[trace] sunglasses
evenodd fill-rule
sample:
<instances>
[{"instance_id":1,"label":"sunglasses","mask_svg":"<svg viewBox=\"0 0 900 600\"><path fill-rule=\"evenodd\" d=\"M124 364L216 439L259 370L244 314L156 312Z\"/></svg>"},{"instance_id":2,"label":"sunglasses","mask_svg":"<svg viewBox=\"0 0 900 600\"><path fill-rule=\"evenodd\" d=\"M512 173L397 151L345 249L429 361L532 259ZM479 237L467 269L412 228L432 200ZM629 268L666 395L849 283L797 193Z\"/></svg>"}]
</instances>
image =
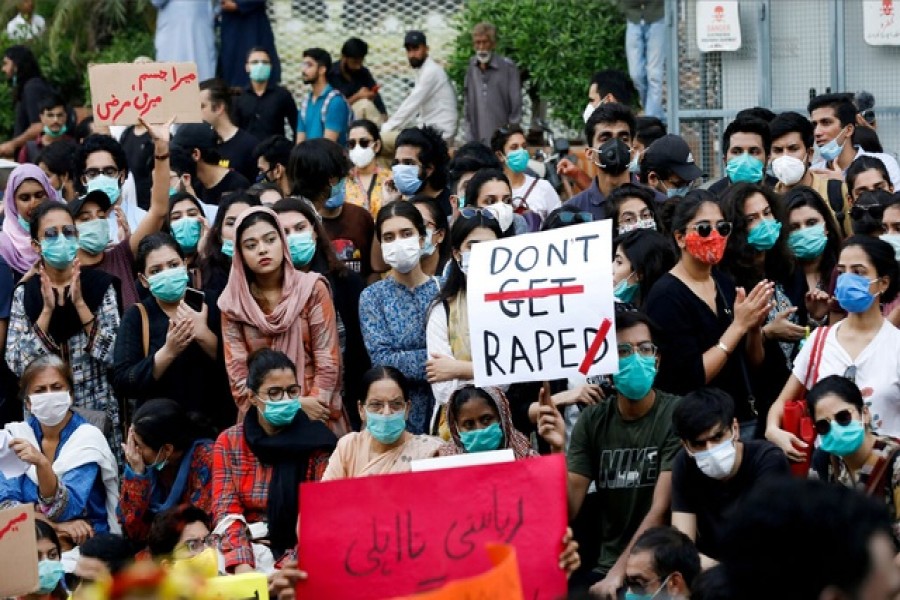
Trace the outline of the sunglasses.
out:
<instances>
[{"instance_id":1,"label":"sunglasses","mask_svg":"<svg viewBox=\"0 0 900 600\"><path fill-rule=\"evenodd\" d=\"M689 227L696 231L700 237L705 238L710 236L713 230L713 226L711 223L703 221L695 224ZM721 220L716 223L714 227L721 237L727 237L732 231L732 223L727 221Z\"/></svg>"},{"instance_id":2,"label":"sunglasses","mask_svg":"<svg viewBox=\"0 0 900 600\"><path fill-rule=\"evenodd\" d=\"M56 239L61 234L66 238L75 238L77 235L77 230L75 226L71 225L64 225L61 230L54 228L49 228L44 231L43 238L49 240Z\"/></svg>"},{"instance_id":3,"label":"sunglasses","mask_svg":"<svg viewBox=\"0 0 900 600\"><path fill-rule=\"evenodd\" d=\"M487 209L466 207L459 210L459 214L466 219L474 218L480 215L483 218L496 221L497 219L493 212Z\"/></svg>"},{"instance_id":4,"label":"sunglasses","mask_svg":"<svg viewBox=\"0 0 900 600\"><path fill-rule=\"evenodd\" d=\"M857 221L864 219L867 214L876 220L881 220L884 212L884 207L879 204L875 205L868 205L864 206L860 205L854 205L851 209L850 214L852 220Z\"/></svg>"},{"instance_id":5,"label":"sunglasses","mask_svg":"<svg viewBox=\"0 0 900 600\"><path fill-rule=\"evenodd\" d=\"M371 144L375 141L371 139L362 138L364 139L356 140L351 139L347 141L347 147L351 150L355 148L357 144L363 149L368 148L370 144Z\"/></svg>"},{"instance_id":6,"label":"sunglasses","mask_svg":"<svg viewBox=\"0 0 900 600\"><path fill-rule=\"evenodd\" d=\"M845 409L840 411L834 415L834 421L840 425L845 427L849 425L853 419L853 415L849 410ZM821 436L827 435L831 429L831 421L827 419L820 419L815 422L815 428L817 433Z\"/></svg>"},{"instance_id":7,"label":"sunglasses","mask_svg":"<svg viewBox=\"0 0 900 600\"><path fill-rule=\"evenodd\" d=\"M567 225L574 223L588 223L593 221L593 215L589 212L577 212L563 211L558 213L558 217L560 222Z\"/></svg>"}]
</instances>

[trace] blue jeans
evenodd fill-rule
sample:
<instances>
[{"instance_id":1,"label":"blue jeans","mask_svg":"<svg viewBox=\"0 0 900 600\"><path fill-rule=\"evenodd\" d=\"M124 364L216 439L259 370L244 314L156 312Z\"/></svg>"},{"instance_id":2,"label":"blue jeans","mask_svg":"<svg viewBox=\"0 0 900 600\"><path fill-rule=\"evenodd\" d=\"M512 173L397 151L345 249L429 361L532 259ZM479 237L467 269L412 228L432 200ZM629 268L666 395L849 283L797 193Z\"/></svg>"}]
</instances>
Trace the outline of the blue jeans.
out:
<instances>
[{"instance_id":1,"label":"blue jeans","mask_svg":"<svg viewBox=\"0 0 900 600\"><path fill-rule=\"evenodd\" d=\"M626 33L626 52L629 74L637 89L646 114L666 121L666 114L662 104L662 97L665 66L665 53L666 31L665 19L650 23L637 23L627 22Z\"/></svg>"}]
</instances>

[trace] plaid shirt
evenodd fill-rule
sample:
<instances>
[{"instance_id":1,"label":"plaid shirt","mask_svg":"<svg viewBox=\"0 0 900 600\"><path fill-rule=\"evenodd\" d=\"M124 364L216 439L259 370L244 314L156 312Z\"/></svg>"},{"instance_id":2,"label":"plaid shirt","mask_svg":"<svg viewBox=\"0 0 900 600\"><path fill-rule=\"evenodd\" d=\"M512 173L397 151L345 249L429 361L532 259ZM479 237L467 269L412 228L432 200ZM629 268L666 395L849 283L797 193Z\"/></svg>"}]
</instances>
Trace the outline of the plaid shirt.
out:
<instances>
[{"instance_id":1,"label":"plaid shirt","mask_svg":"<svg viewBox=\"0 0 900 600\"><path fill-rule=\"evenodd\" d=\"M229 514L242 515L250 523L266 521L269 485L273 474L273 467L262 464L252 452L244 437L242 422L221 433L214 446L213 469L213 519L217 523ZM226 569L231 573L238 564L247 564L255 568L255 560L248 531L239 520L230 525L223 535L221 549L225 559ZM329 456L327 452L318 451L312 454L306 479L316 481L320 480L328 464Z\"/></svg>"}]
</instances>

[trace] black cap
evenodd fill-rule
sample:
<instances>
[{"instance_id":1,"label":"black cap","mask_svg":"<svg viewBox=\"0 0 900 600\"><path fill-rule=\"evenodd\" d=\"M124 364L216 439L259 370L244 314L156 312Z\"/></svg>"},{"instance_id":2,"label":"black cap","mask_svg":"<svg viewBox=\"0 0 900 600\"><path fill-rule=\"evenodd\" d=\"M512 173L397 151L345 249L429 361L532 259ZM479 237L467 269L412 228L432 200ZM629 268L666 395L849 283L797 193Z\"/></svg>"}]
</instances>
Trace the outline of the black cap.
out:
<instances>
[{"instance_id":1,"label":"black cap","mask_svg":"<svg viewBox=\"0 0 900 600\"><path fill-rule=\"evenodd\" d=\"M201 150L216 147L219 141L215 130L209 125L205 123L187 123L179 126L171 142L171 143L189 151L197 148Z\"/></svg>"},{"instance_id":2,"label":"black cap","mask_svg":"<svg viewBox=\"0 0 900 600\"><path fill-rule=\"evenodd\" d=\"M424 46L427 45L425 34L422 31L412 30L405 33L404 48Z\"/></svg>"},{"instance_id":3,"label":"black cap","mask_svg":"<svg viewBox=\"0 0 900 600\"><path fill-rule=\"evenodd\" d=\"M656 140L646 149L641 160L641 167L643 172L655 171L665 169L672 171L685 182L690 182L702 176L702 172L695 163L690 147L679 135L667 134Z\"/></svg>"},{"instance_id":4,"label":"black cap","mask_svg":"<svg viewBox=\"0 0 900 600\"><path fill-rule=\"evenodd\" d=\"M111 203L107 194L100 190L94 190L71 201L68 205L69 210L73 217L77 217L78 213L82 210L84 204L90 201L96 203L102 211L107 212L111 207Z\"/></svg>"}]
</instances>

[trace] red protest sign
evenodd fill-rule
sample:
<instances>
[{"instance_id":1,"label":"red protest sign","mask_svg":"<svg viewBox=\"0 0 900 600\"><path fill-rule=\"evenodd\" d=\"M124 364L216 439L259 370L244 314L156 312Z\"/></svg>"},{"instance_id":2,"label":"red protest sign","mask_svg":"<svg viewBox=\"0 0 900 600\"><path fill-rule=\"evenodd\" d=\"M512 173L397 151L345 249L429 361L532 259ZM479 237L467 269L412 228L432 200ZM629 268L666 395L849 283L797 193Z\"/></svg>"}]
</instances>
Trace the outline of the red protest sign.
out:
<instances>
[{"instance_id":1,"label":"red protest sign","mask_svg":"<svg viewBox=\"0 0 900 600\"><path fill-rule=\"evenodd\" d=\"M565 456L557 455L509 463L304 484L300 488L301 519L299 537L299 566L310 576L297 587L300 598L327 598L382 599L436 590L449 582L486 572L493 565L484 551L486 543L510 544L516 550L525 598L541 600L563 598L566 594L566 578L558 563L567 522Z\"/></svg>"},{"instance_id":2,"label":"red protest sign","mask_svg":"<svg viewBox=\"0 0 900 600\"><path fill-rule=\"evenodd\" d=\"M123 63L119 64L98 64L89 66L89 74L93 115L96 123L106 125L135 125L140 117L149 123L165 123L175 114L178 123L201 122L199 87L196 65L192 63Z\"/></svg>"}]
</instances>

